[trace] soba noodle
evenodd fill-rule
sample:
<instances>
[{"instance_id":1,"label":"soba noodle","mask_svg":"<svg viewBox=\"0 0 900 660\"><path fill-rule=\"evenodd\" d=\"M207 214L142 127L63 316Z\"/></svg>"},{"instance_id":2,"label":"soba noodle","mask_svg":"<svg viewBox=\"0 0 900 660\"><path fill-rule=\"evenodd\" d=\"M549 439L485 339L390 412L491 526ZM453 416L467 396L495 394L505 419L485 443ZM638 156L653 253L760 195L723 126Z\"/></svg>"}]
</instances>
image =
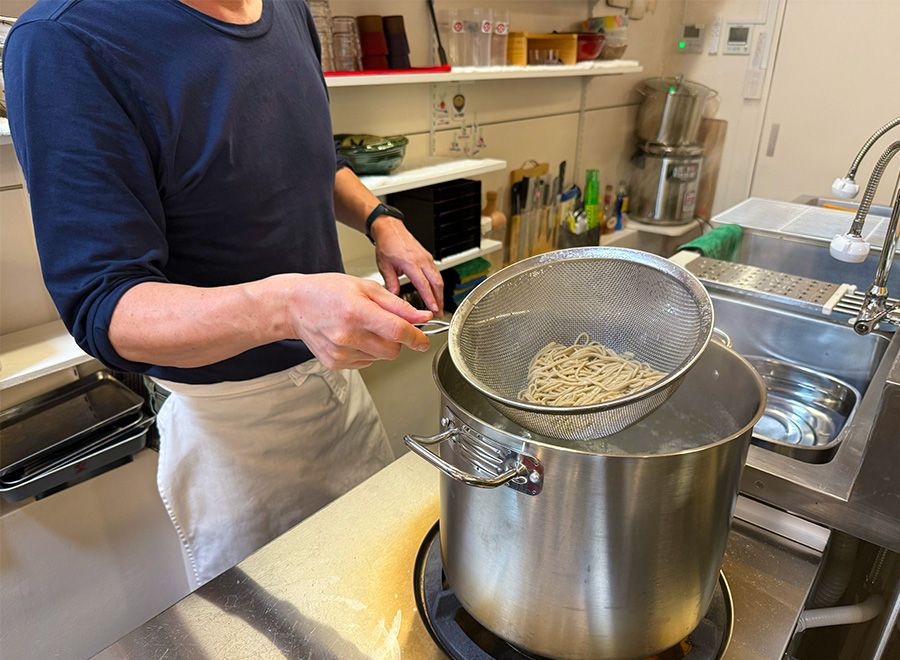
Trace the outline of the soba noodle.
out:
<instances>
[{"instance_id":1,"label":"soba noodle","mask_svg":"<svg viewBox=\"0 0 900 660\"><path fill-rule=\"evenodd\" d=\"M518 397L522 401L554 406L575 406L606 402L645 389L662 378L665 374L634 358L632 352L619 354L591 338L587 333L581 333L570 347L552 341L537 353L529 367L527 388L519 392Z\"/></svg>"}]
</instances>

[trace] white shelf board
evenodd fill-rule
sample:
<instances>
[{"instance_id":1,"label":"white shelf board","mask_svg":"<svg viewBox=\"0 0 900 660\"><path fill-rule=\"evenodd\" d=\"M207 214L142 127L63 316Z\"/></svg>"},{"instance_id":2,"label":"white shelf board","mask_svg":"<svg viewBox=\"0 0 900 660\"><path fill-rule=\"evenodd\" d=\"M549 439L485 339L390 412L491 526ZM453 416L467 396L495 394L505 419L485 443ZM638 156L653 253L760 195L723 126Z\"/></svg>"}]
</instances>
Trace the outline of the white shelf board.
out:
<instances>
[{"instance_id":1,"label":"white shelf board","mask_svg":"<svg viewBox=\"0 0 900 660\"><path fill-rule=\"evenodd\" d=\"M368 74L332 76L325 76L327 86L331 88L405 84L413 84L496 80L579 77L613 75L642 72L643 68L636 60L599 60L591 62L584 62L572 65L521 66L457 67L449 72L431 73Z\"/></svg>"},{"instance_id":2,"label":"white shelf board","mask_svg":"<svg viewBox=\"0 0 900 660\"><path fill-rule=\"evenodd\" d=\"M7 388L90 361L92 358L80 349L61 321L54 321L49 323L1 336L0 341L0 389Z\"/></svg>"},{"instance_id":3,"label":"white shelf board","mask_svg":"<svg viewBox=\"0 0 900 660\"><path fill-rule=\"evenodd\" d=\"M507 169L507 161L496 159L435 159L406 167L402 166L399 170L389 175L364 175L359 178L372 193L378 196L422 187L466 177L476 176Z\"/></svg>"},{"instance_id":4,"label":"white shelf board","mask_svg":"<svg viewBox=\"0 0 900 660\"><path fill-rule=\"evenodd\" d=\"M435 262L438 269L443 270L449 269L473 259L499 251L503 246L502 242L492 239L482 238L480 246L457 254L451 255ZM383 278L376 268L374 254L345 262L345 272L350 275L372 280L384 285ZM406 276L402 276L399 283L404 284L410 282Z\"/></svg>"},{"instance_id":5,"label":"white shelf board","mask_svg":"<svg viewBox=\"0 0 900 660\"><path fill-rule=\"evenodd\" d=\"M0 145L8 144L12 143L9 121L5 116L0 119Z\"/></svg>"}]
</instances>

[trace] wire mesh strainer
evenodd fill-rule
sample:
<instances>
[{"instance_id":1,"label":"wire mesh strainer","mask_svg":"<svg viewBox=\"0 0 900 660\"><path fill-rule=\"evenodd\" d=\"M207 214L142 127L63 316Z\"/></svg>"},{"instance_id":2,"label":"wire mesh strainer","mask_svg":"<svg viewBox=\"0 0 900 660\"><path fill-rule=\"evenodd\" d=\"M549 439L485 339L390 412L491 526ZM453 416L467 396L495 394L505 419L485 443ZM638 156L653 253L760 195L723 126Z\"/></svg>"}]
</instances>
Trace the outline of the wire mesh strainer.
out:
<instances>
[{"instance_id":1,"label":"wire mesh strainer","mask_svg":"<svg viewBox=\"0 0 900 660\"><path fill-rule=\"evenodd\" d=\"M526 259L497 272L472 292L454 314L450 328L449 347L453 362L463 377L486 396L499 411L524 428L543 435L571 440L586 440L608 436L642 419L668 399L708 344L713 328L713 309L709 295L697 279L686 270L661 257L636 250L620 248L590 247L562 250ZM569 346L583 332L619 353L628 351L667 375L649 388L631 395L603 403L569 407L551 406L520 401L517 395L527 384L529 365L536 353L552 340Z\"/></svg>"}]
</instances>

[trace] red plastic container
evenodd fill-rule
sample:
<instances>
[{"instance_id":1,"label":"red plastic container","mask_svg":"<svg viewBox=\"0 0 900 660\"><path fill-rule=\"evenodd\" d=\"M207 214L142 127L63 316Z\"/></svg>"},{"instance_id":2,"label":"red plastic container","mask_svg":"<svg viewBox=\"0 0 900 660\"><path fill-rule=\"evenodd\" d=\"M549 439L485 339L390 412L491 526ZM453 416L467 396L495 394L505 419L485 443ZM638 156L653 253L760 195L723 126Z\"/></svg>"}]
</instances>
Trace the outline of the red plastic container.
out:
<instances>
[{"instance_id":1,"label":"red plastic container","mask_svg":"<svg viewBox=\"0 0 900 660\"><path fill-rule=\"evenodd\" d=\"M602 51L605 41L605 35L597 33L578 33L577 54L577 61L587 61L597 59Z\"/></svg>"}]
</instances>

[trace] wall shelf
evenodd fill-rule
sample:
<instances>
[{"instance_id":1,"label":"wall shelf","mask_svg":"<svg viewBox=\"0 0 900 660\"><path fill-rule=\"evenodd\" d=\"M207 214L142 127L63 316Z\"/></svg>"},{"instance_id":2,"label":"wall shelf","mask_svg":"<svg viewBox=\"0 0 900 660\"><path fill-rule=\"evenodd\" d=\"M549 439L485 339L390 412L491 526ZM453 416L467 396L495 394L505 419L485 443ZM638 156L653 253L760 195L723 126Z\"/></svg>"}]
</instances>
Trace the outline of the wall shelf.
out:
<instances>
[{"instance_id":1,"label":"wall shelf","mask_svg":"<svg viewBox=\"0 0 900 660\"><path fill-rule=\"evenodd\" d=\"M326 84L331 88L386 85L499 80L580 77L629 74L642 72L643 68L636 60L599 60L591 62L584 62L572 65L534 66L459 67L449 72L429 73L366 74L355 75L325 76Z\"/></svg>"},{"instance_id":2,"label":"wall shelf","mask_svg":"<svg viewBox=\"0 0 900 660\"><path fill-rule=\"evenodd\" d=\"M482 238L480 246L457 254L448 256L441 260L434 261L439 271L446 270L476 258L488 255L501 250L503 246L502 242L492 239ZM375 265L374 254L345 262L345 270L347 274L371 280L384 284L384 280ZM402 276L399 283L404 284L409 282L408 277Z\"/></svg>"},{"instance_id":3,"label":"wall shelf","mask_svg":"<svg viewBox=\"0 0 900 660\"><path fill-rule=\"evenodd\" d=\"M434 158L410 167L402 167L391 175L364 175L359 178L372 193L378 196L418 188L461 178L480 175L506 169L507 165L506 161L497 159L446 159Z\"/></svg>"},{"instance_id":4,"label":"wall shelf","mask_svg":"<svg viewBox=\"0 0 900 660\"><path fill-rule=\"evenodd\" d=\"M693 220L681 225L656 225L643 223L628 218L625 223L625 227L643 233L653 234L673 238L677 238L696 230L698 226L702 226L702 221L698 219Z\"/></svg>"},{"instance_id":5,"label":"wall shelf","mask_svg":"<svg viewBox=\"0 0 900 660\"><path fill-rule=\"evenodd\" d=\"M87 362L93 359L79 348L74 339L67 331L62 321L54 321L39 326L4 335L0 339L0 389L4 389Z\"/></svg>"}]
</instances>

